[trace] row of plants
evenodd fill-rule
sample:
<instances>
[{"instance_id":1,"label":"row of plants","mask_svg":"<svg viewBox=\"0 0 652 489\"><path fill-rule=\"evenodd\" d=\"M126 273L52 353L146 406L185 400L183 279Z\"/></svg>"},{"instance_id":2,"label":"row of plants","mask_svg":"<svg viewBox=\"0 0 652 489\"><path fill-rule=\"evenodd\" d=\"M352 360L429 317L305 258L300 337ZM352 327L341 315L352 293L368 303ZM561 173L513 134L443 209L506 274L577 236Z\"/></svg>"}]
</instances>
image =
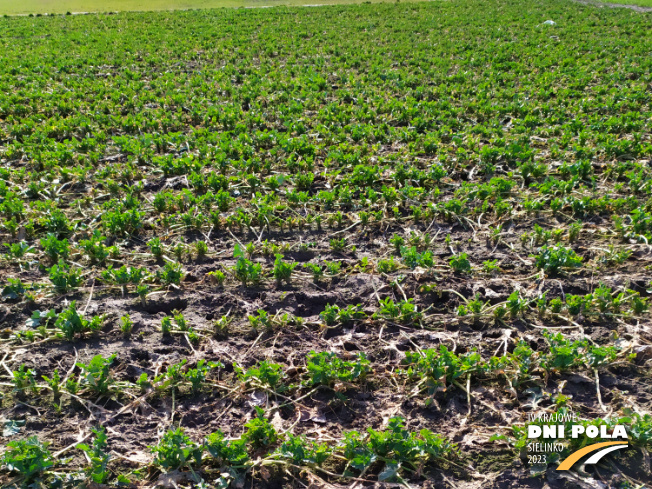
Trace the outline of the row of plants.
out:
<instances>
[{"instance_id":1,"label":"row of plants","mask_svg":"<svg viewBox=\"0 0 652 489\"><path fill-rule=\"evenodd\" d=\"M511 196L503 194L494 201L488 198L495 190L486 191L487 195L481 194L484 184L477 183L478 189L468 192L464 198L453 197L445 199L438 189L426 190L421 187L383 187L383 193L378 193L370 189L354 199L351 189L347 187L346 205L341 204L342 190L339 197L321 191L312 197L306 192L287 191L284 196L279 189L269 189L264 196L258 191L248 203L240 199L239 205L230 207L222 202L220 197L209 191L198 199L191 193L175 196L168 191L167 200L160 201L160 194L152 195L154 206L143 207L136 193L95 206L91 197L85 202L69 202L73 209L90 206L93 213L103 215L99 225L75 211L66 213L61 210L61 202L47 201L27 213L19 196L10 191L0 198L0 229L15 240L21 230L33 243L38 238L48 257L69 253L64 243L60 244L61 254L52 240L52 236L66 243L69 236L79 236L80 245L92 263L97 260L90 243L82 244L85 240L97 241L100 233L112 239L141 237L152 231L165 232L180 229L190 232L223 234L227 231L246 234L264 231L284 234L297 232L320 231L326 228L341 228L343 223L359 223L362 228L373 229L385 223L411 221L417 224L439 219L445 222L459 222L468 227L466 220L486 216L504 223L514 219L523 212L533 216L551 216L566 219L570 225L574 219L606 218L612 222L613 237L620 241L649 242L651 213L649 198L642 200L624 192L596 197L594 191L570 188L567 195L535 198L531 193L539 195L540 189ZM100 262L110 255L121 256L119 248L110 246L100 253ZM184 203L177 206L167 202L172 198ZM15 247L8 256L25 252ZM502 179L512 186L516 182Z\"/></svg>"},{"instance_id":2,"label":"row of plants","mask_svg":"<svg viewBox=\"0 0 652 489\"><path fill-rule=\"evenodd\" d=\"M386 428L381 430L368 429L366 433L355 431L343 432L339 441L327 443L309 439L305 436L278 431L270 422L261 408L256 408L256 415L244 424L245 432L237 438L228 438L219 430L206 436L201 444L194 441L180 427L167 431L156 445L150 447L153 456L152 465L166 472L185 469L191 471L196 483L203 482L202 475L217 479L212 482L218 487L228 487L231 482L242 482L246 474L264 467L271 469L288 469L298 475L302 470L312 470L319 474L344 479L376 474L379 481L404 481L403 477L418 477L432 465L458 457L457 445L425 428L411 433L406 427L404 418L391 417ZM58 466L65 466L67 460L57 460L48 449L48 444L41 442L34 436L25 440L9 442L2 463L25 484L61 478L62 474L52 470ZM104 427L92 428L93 439L91 444L81 443L75 447L88 456L89 464L82 472L68 475L68 482L89 480L100 485L114 479L109 463L113 460L108 449L107 435ZM127 475L119 474L114 478L119 485L131 483ZM325 469L339 470L336 474Z\"/></svg>"},{"instance_id":3,"label":"row of plants","mask_svg":"<svg viewBox=\"0 0 652 489\"><path fill-rule=\"evenodd\" d=\"M513 351L484 359L476 349L458 354L442 344L439 349L431 348L407 352L395 370L395 374L404 378L413 396L422 397L425 392L426 405L430 405L436 393L458 388L469 395L472 377L481 383L504 383L513 392L525 384L539 384L551 375L572 371L598 372L612 365L618 358L623 364L635 358L635 354L627 354L614 345L595 345L588 338L572 340L560 334L544 333L548 348L537 352L527 343L521 340L513 346ZM56 405L61 406L61 397L64 393L75 399L82 397L122 396L128 391L159 395L189 393L196 395L203 389L230 390L229 383L222 380L224 363L200 360L191 369L186 360L168 366L156 376L151 377L143 371L134 382L118 381L111 375L111 367L116 358L114 354L106 358L96 354L88 363L76 362L77 374L71 372L63 379L57 368L50 377L41 375L46 384L38 384L35 371L22 365L12 373L11 384L16 398L24 400L28 394L39 397L44 389L51 391ZM347 360L332 352L311 352L306 356L305 369L292 368L292 375L280 364L265 360L247 368L234 364L234 378L243 390L263 390L272 395L283 395L309 388L309 395L320 388L325 388L341 397L346 390L359 388L367 383L378 384L384 378L373 373L371 363L363 352Z\"/></svg>"},{"instance_id":4,"label":"row of plants","mask_svg":"<svg viewBox=\"0 0 652 489\"><path fill-rule=\"evenodd\" d=\"M154 274L143 268L123 265L117 269L109 263L97 278L108 287L120 287L123 298L130 289L135 291L144 303L147 295L151 290L151 285L180 287L185 274L182 264L165 257L163 246L157 237L149 242L154 257L161 259L165 258L164 263ZM389 240L398 250L401 260L397 261L394 257L378 260L375 264L366 257L361 258L357 264L351 268L351 272L375 272L389 274L401 270L425 269L437 273L453 272L457 274L471 274L474 270L466 252L455 253L448 261L448 265L438 264L431 251L417 246L404 246L405 239L397 233ZM261 284L265 277L271 275L278 285L291 284L293 274L298 275L297 262L285 261L282 253L276 253L271 271L264 269L262 263L253 259L256 249L251 243L246 246L235 245L233 256L236 265L209 272L208 276L213 283L223 286L228 276L245 286ZM543 245L537 254L532 256L535 268L553 276L582 267L583 259L572 249L560 245L552 246ZM55 252L46 246L49 255L59 261L46 269L54 292L63 293L76 289L88 282L84 268L65 261L60 250ZM2 291L4 300L18 300L24 298L34 301L35 291L44 288L44 284L34 283L26 284L19 278L9 277ZM341 273L342 261L326 261L322 263L303 263L302 268L312 276L314 282L319 282L326 276L335 277ZM598 259L605 263L623 263L632 252L617 252L610 248ZM484 260L481 269L482 273L492 275L501 270L496 260ZM336 252L344 252L348 247L345 239L335 239L331 239L331 248ZM207 252L206 242L198 241L195 248L201 249L200 256L205 256ZM280 251L281 245L272 245L270 251ZM417 236L417 244L429 236ZM54 238L55 246L60 243ZM355 252L355 246L348 251Z\"/></svg>"},{"instance_id":5,"label":"row of plants","mask_svg":"<svg viewBox=\"0 0 652 489\"><path fill-rule=\"evenodd\" d=\"M424 428L417 432L408 430L402 417L389 418L386 429L376 430L368 427L366 434L356 431L344 431L337 441L326 442L277 430L261 408L256 408L256 415L244 424L245 431L238 438L228 438L219 430L206 436L200 444L196 442L180 427L166 431L156 445L149 447L153 456L152 465L165 472L190 470L195 483L204 484L204 477L209 477L216 486L226 488L233 482L241 484L248 473L265 468L281 472L288 470L298 476L303 470L335 479L359 479L375 475L379 482L398 481L405 484L406 480L419 478L434 465L455 465L461 454L457 446L445 437ZM112 460L105 428L92 428L93 439L90 444L80 443L75 447L88 456L88 465L81 471L74 473L56 472L55 468L64 467L69 460L58 460L51 454L47 443L41 443L35 435L20 441L10 441L1 462L25 484L51 481L82 482L86 480L101 484L114 479L119 485L130 484L130 478L122 473L114 474L109 464ZM616 424L625 426L629 442L637 448L645 450L652 440L652 417L628 411L625 416L563 422L566 431L570 433L572 423L584 426L605 427L610 433ZM511 435L493 435L491 441L508 442L517 450L523 450L531 440L527 438L527 425L513 425ZM597 439L584 435L564 441L564 451L552 453L547 463L554 463ZM550 423L538 421L529 424L545 425ZM562 407L558 413L563 415L568 411Z\"/></svg>"},{"instance_id":6,"label":"row of plants","mask_svg":"<svg viewBox=\"0 0 652 489\"><path fill-rule=\"evenodd\" d=\"M614 290L601 283L593 292L583 295L567 294L562 297L547 298L547 292L540 294L538 298L526 298L517 290L511 293L506 300L491 304L478 293L470 299L453 290L445 291L453 298L457 296L460 303L457 308L457 315L470 320L474 323L492 321L503 324L509 320L517 320L529 317L571 323L579 316L598 319L638 318L649 311L648 299L632 289ZM14 333L12 338L19 341L54 340L59 338L74 341L96 334L102 329L107 320L106 315L96 315L86 319L84 312L78 310L76 301L72 301L66 308L57 313L55 309L35 310L26 322L27 329ZM377 321L412 326L429 327L429 320L437 313L430 313L429 308L421 310L413 298L396 300L389 297L379 300L376 311L369 315L360 304L350 304L343 308L335 304L327 304L319 316L326 328L349 327L360 321ZM227 336L234 317L227 314L214 321L212 328L194 326L188 323L181 312L176 311L173 317L164 317L161 321L160 331L165 335L181 332L187 335L193 343L201 341L201 335ZM305 319L282 311L271 314L262 308L246 317L253 331L266 330L305 325ZM240 265L243 283L253 282L257 276L252 272L253 264L240 257L247 265ZM119 328L127 338L132 334L133 322L128 313L120 318ZM5 296L18 295L26 291L25 286L13 280L3 291ZM281 275L279 263L284 264L278 257L276 266L277 280L287 280L291 270L290 266L284 270L288 275ZM148 286L138 285L138 294L144 303ZM423 286L422 293L444 293L440 289ZM239 268L238 264L234 268L237 274ZM401 282L394 282L398 288Z\"/></svg>"}]
</instances>

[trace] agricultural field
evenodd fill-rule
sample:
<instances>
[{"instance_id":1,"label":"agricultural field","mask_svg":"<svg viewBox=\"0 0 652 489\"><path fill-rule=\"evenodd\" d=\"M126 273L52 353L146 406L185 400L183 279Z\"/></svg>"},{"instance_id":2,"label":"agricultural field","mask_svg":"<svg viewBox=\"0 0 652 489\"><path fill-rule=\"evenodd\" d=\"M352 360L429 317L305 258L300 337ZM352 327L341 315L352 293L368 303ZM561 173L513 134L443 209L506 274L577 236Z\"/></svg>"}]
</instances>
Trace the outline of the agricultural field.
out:
<instances>
[{"instance_id":1,"label":"agricultural field","mask_svg":"<svg viewBox=\"0 0 652 489\"><path fill-rule=\"evenodd\" d=\"M300 488L304 487L507 488L639 488L651 483L652 235L652 14L562 1L464 0L303 8L243 9L1 18L0 31L0 486L10 487ZM556 471L558 461L591 441L585 436L563 442L563 452L528 458L527 415L574 412L585 426L625 427L630 445L595 464L578 464L570 471Z\"/></svg>"},{"instance_id":2,"label":"agricultural field","mask_svg":"<svg viewBox=\"0 0 652 489\"><path fill-rule=\"evenodd\" d=\"M79 14L101 12L148 11L198 9L231 8L262 8L278 6L308 6L363 3L359 0L216 0L78 0L26 0L19 2L12 0L0 0L0 15ZM389 2L393 0L363 0L367 3ZM641 2L652 2L652 0L637 0ZM403 0L408 2L417 0Z\"/></svg>"},{"instance_id":3,"label":"agricultural field","mask_svg":"<svg viewBox=\"0 0 652 489\"><path fill-rule=\"evenodd\" d=\"M229 8L264 8L278 6L315 6L366 3L395 2L396 0L253 0L107 0L26 0L18 2L14 0L0 0L0 15L32 15L63 14L80 14L102 12L148 11L200 9ZM602 7L627 7L644 11L652 9L652 0L613 0L607 3L596 0L572 0ZM446 2L452 0L427 0L429 1ZM402 0L407 3L419 0Z\"/></svg>"},{"instance_id":4,"label":"agricultural field","mask_svg":"<svg viewBox=\"0 0 652 489\"><path fill-rule=\"evenodd\" d=\"M642 7L648 9L652 9L652 0L638 0L634 1L624 0L612 0L611 4L615 4L627 6L633 6L631 5Z\"/></svg>"}]
</instances>

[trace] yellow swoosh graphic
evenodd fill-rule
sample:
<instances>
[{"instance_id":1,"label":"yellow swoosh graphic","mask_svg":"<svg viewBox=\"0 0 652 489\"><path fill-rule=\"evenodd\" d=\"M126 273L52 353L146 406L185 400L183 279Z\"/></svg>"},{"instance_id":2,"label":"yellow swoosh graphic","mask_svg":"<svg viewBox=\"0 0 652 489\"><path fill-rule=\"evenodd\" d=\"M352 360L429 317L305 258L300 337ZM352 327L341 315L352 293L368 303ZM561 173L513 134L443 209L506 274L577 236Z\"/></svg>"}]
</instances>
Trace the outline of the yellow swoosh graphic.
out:
<instances>
[{"instance_id":1,"label":"yellow swoosh graphic","mask_svg":"<svg viewBox=\"0 0 652 489\"><path fill-rule=\"evenodd\" d=\"M584 456L605 447L616 445L627 445L627 442L604 442L587 446L575 452L570 455L560 464L556 470L568 470L580 459Z\"/></svg>"}]
</instances>

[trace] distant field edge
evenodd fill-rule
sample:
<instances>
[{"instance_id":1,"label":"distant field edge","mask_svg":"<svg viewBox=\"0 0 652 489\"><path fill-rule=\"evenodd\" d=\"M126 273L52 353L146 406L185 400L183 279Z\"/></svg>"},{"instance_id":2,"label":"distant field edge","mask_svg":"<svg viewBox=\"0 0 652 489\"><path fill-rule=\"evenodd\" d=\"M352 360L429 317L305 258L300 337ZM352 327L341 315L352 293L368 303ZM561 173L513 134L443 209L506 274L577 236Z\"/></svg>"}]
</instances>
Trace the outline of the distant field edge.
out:
<instances>
[{"instance_id":1,"label":"distant field edge","mask_svg":"<svg viewBox=\"0 0 652 489\"><path fill-rule=\"evenodd\" d=\"M54 14L74 14L99 13L131 11L132 12L165 11L222 8L267 8L277 6L301 6L310 7L370 3L393 3L397 0L120 0L108 2L104 0L65 0L61 1L47 0L26 0L20 3L13 0L0 0L0 15L16 16ZM425 1L444 2L452 0L400 0L404 2Z\"/></svg>"},{"instance_id":2,"label":"distant field edge","mask_svg":"<svg viewBox=\"0 0 652 489\"><path fill-rule=\"evenodd\" d=\"M652 0L611 0L608 2L603 2L595 0L573 0L586 5L592 5L598 7L625 8L629 8L637 11L648 12L652 12Z\"/></svg>"}]
</instances>

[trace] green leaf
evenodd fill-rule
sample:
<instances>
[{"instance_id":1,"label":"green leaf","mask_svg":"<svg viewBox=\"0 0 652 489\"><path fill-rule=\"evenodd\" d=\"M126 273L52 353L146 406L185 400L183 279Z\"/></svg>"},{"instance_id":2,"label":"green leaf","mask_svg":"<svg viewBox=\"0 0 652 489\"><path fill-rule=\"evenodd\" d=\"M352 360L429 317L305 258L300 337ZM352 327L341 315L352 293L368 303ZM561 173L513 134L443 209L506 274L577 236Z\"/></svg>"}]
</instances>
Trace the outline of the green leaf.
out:
<instances>
[{"instance_id":1,"label":"green leaf","mask_svg":"<svg viewBox=\"0 0 652 489\"><path fill-rule=\"evenodd\" d=\"M397 475L399 470L400 470L401 464L397 462L389 461L385 466L382 472L379 474L378 479L381 482L394 480Z\"/></svg>"},{"instance_id":2,"label":"green leaf","mask_svg":"<svg viewBox=\"0 0 652 489\"><path fill-rule=\"evenodd\" d=\"M370 453L362 453L358 454L351 460L350 465L354 468L361 471L370 465L373 461L375 457Z\"/></svg>"},{"instance_id":3,"label":"green leaf","mask_svg":"<svg viewBox=\"0 0 652 489\"><path fill-rule=\"evenodd\" d=\"M8 420L4 422L3 433L3 437L9 437L15 435L19 433L21 427L25 426L26 420Z\"/></svg>"},{"instance_id":4,"label":"green leaf","mask_svg":"<svg viewBox=\"0 0 652 489\"><path fill-rule=\"evenodd\" d=\"M35 328L39 326L41 322L41 312L39 311L34 311L31 317L26 322L27 327Z\"/></svg>"},{"instance_id":5,"label":"green leaf","mask_svg":"<svg viewBox=\"0 0 652 489\"><path fill-rule=\"evenodd\" d=\"M117 484L118 486L129 485L131 484L131 482L129 478L123 474L119 474L117 477Z\"/></svg>"},{"instance_id":6,"label":"green leaf","mask_svg":"<svg viewBox=\"0 0 652 489\"><path fill-rule=\"evenodd\" d=\"M238 258L246 256L243 250L239 244L235 244L233 255L233 257L237 259Z\"/></svg>"}]
</instances>

